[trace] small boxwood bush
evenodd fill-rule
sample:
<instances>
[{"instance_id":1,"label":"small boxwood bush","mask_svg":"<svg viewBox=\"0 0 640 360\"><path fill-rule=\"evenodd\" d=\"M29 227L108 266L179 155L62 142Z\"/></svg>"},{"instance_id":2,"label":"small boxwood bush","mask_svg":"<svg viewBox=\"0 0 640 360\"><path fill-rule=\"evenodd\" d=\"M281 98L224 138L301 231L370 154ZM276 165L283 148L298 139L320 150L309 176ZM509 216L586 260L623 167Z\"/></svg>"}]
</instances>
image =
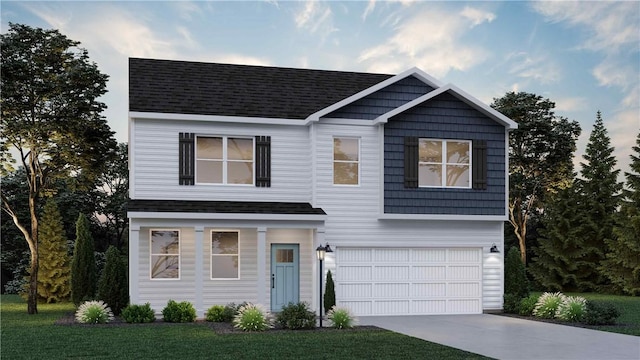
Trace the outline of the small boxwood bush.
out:
<instances>
[{"instance_id":1,"label":"small boxwood bush","mask_svg":"<svg viewBox=\"0 0 640 360\"><path fill-rule=\"evenodd\" d=\"M129 305L122 310L121 316L125 322L130 323L147 323L154 322L156 319L154 310L151 307L149 303L145 303L147 304L141 305L133 304Z\"/></svg>"},{"instance_id":2,"label":"small boxwood bush","mask_svg":"<svg viewBox=\"0 0 640 360\"><path fill-rule=\"evenodd\" d=\"M225 322L224 319L224 312L225 306L221 305L214 305L208 309L205 315L205 317L206 321L211 322Z\"/></svg>"},{"instance_id":3,"label":"small boxwood bush","mask_svg":"<svg viewBox=\"0 0 640 360\"><path fill-rule=\"evenodd\" d=\"M535 307L539 297L535 295L531 295L522 299L521 299L518 310L518 314L520 315L527 316L532 316Z\"/></svg>"},{"instance_id":4,"label":"small boxwood bush","mask_svg":"<svg viewBox=\"0 0 640 360\"><path fill-rule=\"evenodd\" d=\"M586 302L586 306L585 313L582 319L582 322L588 325L614 325L621 314L619 310L615 306L610 303L606 302L598 302L590 300Z\"/></svg>"},{"instance_id":5,"label":"small boxwood bush","mask_svg":"<svg viewBox=\"0 0 640 360\"><path fill-rule=\"evenodd\" d=\"M196 317L196 310L190 302L184 301L179 303L173 300L169 300L166 307L162 310L163 318L165 322L174 322L178 323L185 322L191 322L195 321Z\"/></svg>"},{"instance_id":6,"label":"small boxwood bush","mask_svg":"<svg viewBox=\"0 0 640 360\"><path fill-rule=\"evenodd\" d=\"M282 308L282 311L277 315L276 322L282 327L286 329L313 329L316 325L316 314L309 309L309 305L305 302L301 302L297 303L290 303Z\"/></svg>"}]
</instances>

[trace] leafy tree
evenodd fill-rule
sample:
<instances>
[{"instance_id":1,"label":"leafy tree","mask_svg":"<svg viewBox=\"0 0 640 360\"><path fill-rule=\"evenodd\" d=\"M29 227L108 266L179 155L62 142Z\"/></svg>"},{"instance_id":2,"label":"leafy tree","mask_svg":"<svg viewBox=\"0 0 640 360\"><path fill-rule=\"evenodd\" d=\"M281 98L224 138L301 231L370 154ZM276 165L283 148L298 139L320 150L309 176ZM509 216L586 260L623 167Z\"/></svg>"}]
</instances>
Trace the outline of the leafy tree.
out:
<instances>
[{"instance_id":1,"label":"leafy tree","mask_svg":"<svg viewBox=\"0 0 640 360\"><path fill-rule=\"evenodd\" d=\"M43 192L49 188L53 179L60 177L73 177L78 185L93 186L93 180L102 172L104 164L112 157L116 144L112 132L101 114L106 105L96 100L106 93L107 75L101 73L95 63L90 62L87 51L78 47L79 43L68 38L56 30L48 30L10 23L8 33L0 35L1 67L0 85L2 89L0 100L2 111L0 119L0 158L4 174L12 169L14 152L18 155L18 162L26 169L24 180L29 186L27 203L12 202L2 189L2 209L8 214L27 242L31 257L27 310L29 314L37 314L37 278L39 262L38 235L38 206ZM19 217L18 210L22 206L29 208L29 226Z\"/></svg>"},{"instance_id":2,"label":"leafy tree","mask_svg":"<svg viewBox=\"0 0 640 360\"><path fill-rule=\"evenodd\" d=\"M68 300L71 292L70 282L71 278L70 260L67 249L67 240L65 236L62 220L55 201L50 197L45 204L41 224L39 237L40 245L39 249L42 254L40 258L40 265L38 269L38 294L40 299L48 303L57 302Z\"/></svg>"},{"instance_id":3,"label":"leafy tree","mask_svg":"<svg viewBox=\"0 0 640 360\"><path fill-rule=\"evenodd\" d=\"M324 310L326 314L329 310L336 305L335 285L333 280L331 271L329 269L327 272L325 284L325 290L323 302L324 304Z\"/></svg>"},{"instance_id":4,"label":"leafy tree","mask_svg":"<svg viewBox=\"0 0 640 360\"><path fill-rule=\"evenodd\" d=\"M94 253L94 244L93 239L89 230L89 222L85 215L80 213L76 225L76 241L73 255L72 266L72 274L71 283L72 301L77 306L83 301L93 299L96 292L97 278L96 261Z\"/></svg>"},{"instance_id":5,"label":"leafy tree","mask_svg":"<svg viewBox=\"0 0 640 360\"><path fill-rule=\"evenodd\" d=\"M578 123L554 114L555 103L534 94L523 92L509 92L500 98L496 98L491 106L518 123L519 127L510 133L509 146L509 183L510 187L509 210L509 221L518 240L522 260L526 265L527 253L526 237L529 219L542 209L547 195L568 185L573 177L572 157L576 148L575 144L581 130Z\"/></svg>"},{"instance_id":6,"label":"leafy tree","mask_svg":"<svg viewBox=\"0 0 640 360\"><path fill-rule=\"evenodd\" d=\"M617 182L619 171L615 169L616 160L613 154L614 148L611 143L605 127L599 110L583 158L587 161L580 164L582 178L577 181L583 202L581 223L577 226L584 228L581 232L582 253L579 257L574 259L577 267L575 273L578 290L583 291L594 291L604 284L606 279L598 269L604 259L607 251L605 240L613 237L614 216L617 210L619 194L623 184Z\"/></svg>"},{"instance_id":7,"label":"leafy tree","mask_svg":"<svg viewBox=\"0 0 640 360\"><path fill-rule=\"evenodd\" d=\"M106 235L110 241L109 244L114 245L120 250L124 250L125 241L127 237L128 224L128 220L126 212L126 207L129 197L128 147L126 143L120 143L117 148L116 157L108 164L107 169L100 178L101 185L98 189L98 200L99 207L98 211L105 217L104 225Z\"/></svg>"},{"instance_id":8,"label":"leafy tree","mask_svg":"<svg viewBox=\"0 0 640 360\"><path fill-rule=\"evenodd\" d=\"M121 255L119 250L114 246L110 246L106 253L106 263L98 285L98 295L100 299L107 303L115 315L120 315L121 311L128 305L129 300L127 274L127 269L126 264Z\"/></svg>"},{"instance_id":9,"label":"leafy tree","mask_svg":"<svg viewBox=\"0 0 640 360\"><path fill-rule=\"evenodd\" d=\"M640 132L636 140L636 145L632 150L636 153L631 155L631 172L626 172L627 188L624 193L625 197L618 214L615 219L614 238L607 240L609 249L601 269L614 285L622 289L625 293L636 296L640 295Z\"/></svg>"}]
</instances>

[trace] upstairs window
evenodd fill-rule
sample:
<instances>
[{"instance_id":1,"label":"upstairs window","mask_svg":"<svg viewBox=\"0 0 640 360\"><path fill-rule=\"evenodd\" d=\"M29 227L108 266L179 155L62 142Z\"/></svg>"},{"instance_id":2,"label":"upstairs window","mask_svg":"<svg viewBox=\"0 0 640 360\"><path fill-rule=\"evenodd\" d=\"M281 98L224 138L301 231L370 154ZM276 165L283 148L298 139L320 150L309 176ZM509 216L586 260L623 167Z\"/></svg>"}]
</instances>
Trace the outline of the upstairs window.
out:
<instances>
[{"instance_id":1,"label":"upstairs window","mask_svg":"<svg viewBox=\"0 0 640 360\"><path fill-rule=\"evenodd\" d=\"M196 146L196 183L203 184L229 184L254 185L254 138L224 137L197 137Z\"/></svg>"},{"instance_id":2,"label":"upstairs window","mask_svg":"<svg viewBox=\"0 0 640 360\"><path fill-rule=\"evenodd\" d=\"M359 180L360 141L358 138L338 137L333 138L333 181L334 185L359 185Z\"/></svg>"},{"instance_id":3,"label":"upstairs window","mask_svg":"<svg viewBox=\"0 0 640 360\"><path fill-rule=\"evenodd\" d=\"M424 139L420 137L419 141L418 186L423 187L471 188L471 141L457 140Z\"/></svg>"}]
</instances>

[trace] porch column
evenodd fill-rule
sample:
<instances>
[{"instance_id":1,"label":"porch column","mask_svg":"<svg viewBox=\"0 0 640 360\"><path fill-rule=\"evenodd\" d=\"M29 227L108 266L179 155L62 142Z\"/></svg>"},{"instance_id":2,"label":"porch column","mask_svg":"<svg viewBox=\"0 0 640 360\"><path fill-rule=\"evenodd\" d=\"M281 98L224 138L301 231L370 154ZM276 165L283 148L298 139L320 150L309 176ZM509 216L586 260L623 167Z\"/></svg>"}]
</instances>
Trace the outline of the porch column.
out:
<instances>
[{"instance_id":1,"label":"porch column","mask_svg":"<svg viewBox=\"0 0 640 360\"><path fill-rule=\"evenodd\" d=\"M194 228L195 232L195 282L194 286L195 290L195 302L196 314L197 318L204 318L205 311L204 307L203 296L203 274L204 270L203 259L204 250L203 241L203 237L204 227L198 226Z\"/></svg>"},{"instance_id":2,"label":"porch column","mask_svg":"<svg viewBox=\"0 0 640 360\"><path fill-rule=\"evenodd\" d=\"M257 267L257 302L270 309L270 299L267 298L267 294L270 290L270 283L267 279L266 260L266 237L267 227L259 227L257 230L257 257L256 261Z\"/></svg>"},{"instance_id":3,"label":"porch column","mask_svg":"<svg viewBox=\"0 0 640 360\"><path fill-rule=\"evenodd\" d=\"M136 225L130 225L129 230L129 288L130 304L139 304L139 293L138 289L139 275L139 238L140 228Z\"/></svg>"}]
</instances>

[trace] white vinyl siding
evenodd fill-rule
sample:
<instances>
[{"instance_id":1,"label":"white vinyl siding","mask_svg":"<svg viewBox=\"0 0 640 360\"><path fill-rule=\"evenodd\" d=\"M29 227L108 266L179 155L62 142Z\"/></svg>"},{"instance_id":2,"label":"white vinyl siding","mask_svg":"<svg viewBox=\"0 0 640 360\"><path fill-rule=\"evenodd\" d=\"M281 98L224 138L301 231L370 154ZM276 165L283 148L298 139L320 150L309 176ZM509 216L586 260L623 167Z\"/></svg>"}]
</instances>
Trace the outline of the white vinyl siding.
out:
<instances>
[{"instance_id":1,"label":"white vinyl siding","mask_svg":"<svg viewBox=\"0 0 640 360\"><path fill-rule=\"evenodd\" d=\"M260 201L309 202L311 197L311 169L308 128L304 126L282 126L252 125L187 121L146 120L134 119L130 122L132 136L130 147L132 168L130 174L130 198L136 199L196 200L211 199L222 201ZM201 136L209 135L239 137L271 136L271 187L239 186L231 186L219 184L208 184L188 186L179 185L178 150L178 136L179 132L189 132Z\"/></svg>"},{"instance_id":2,"label":"white vinyl siding","mask_svg":"<svg viewBox=\"0 0 640 360\"><path fill-rule=\"evenodd\" d=\"M482 313L482 249L476 248L337 248L336 291L339 296L337 304L348 307L359 316L374 315L405 315Z\"/></svg>"}]
</instances>

